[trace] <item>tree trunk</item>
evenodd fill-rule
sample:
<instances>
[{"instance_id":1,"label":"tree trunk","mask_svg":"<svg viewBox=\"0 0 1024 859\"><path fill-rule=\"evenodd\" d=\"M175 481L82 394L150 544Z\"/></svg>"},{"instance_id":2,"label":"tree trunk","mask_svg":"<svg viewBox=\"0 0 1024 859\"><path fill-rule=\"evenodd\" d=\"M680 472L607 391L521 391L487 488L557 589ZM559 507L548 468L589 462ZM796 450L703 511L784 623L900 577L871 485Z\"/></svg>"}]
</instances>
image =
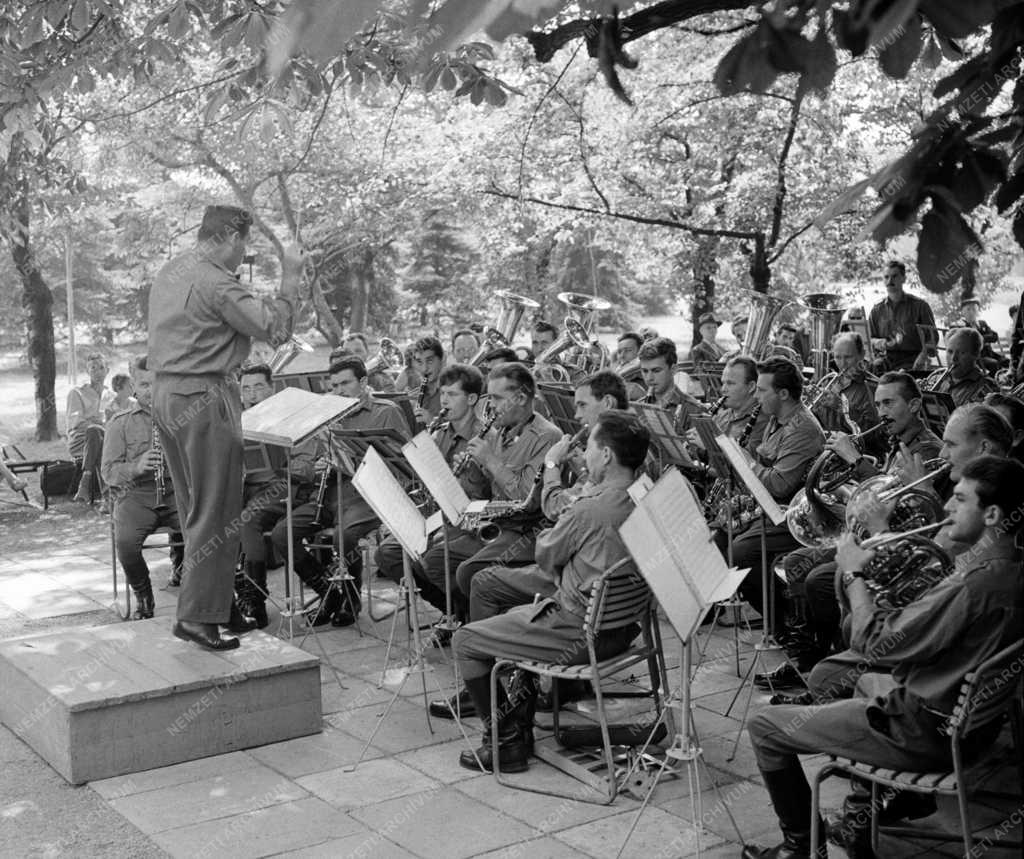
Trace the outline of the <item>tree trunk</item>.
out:
<instances>
[{"instance_id":1,"label":"tree trunk","mask_svg":"<svg viewBox=\"0 0 1024 859\"><path fill-rule=\"evenodd\" d=\"M372 277L374 258L372 249L368 245L362 250L357 264L353 266L354 277L352 290L349 323L349 329L353 331L365 331L368 319L369 284Z\"/></svg>"},{"instance_id":2,"label":"tree trunk","mask_svg":"<svg viewBox=\"0 0 1024 859\"><path fill-rule=\"evenodd\" d=\"M693 290L691 303L692 347L702 341L698 321L701 315L714 310L715 290L715 275L717 271L717 252L721 239L716 236L701 236L698 242L692 265L693 281Z\"/></svg>"},{"instance_id":3,"label":"tree trunk","mask_svg":"<svg viewBox=\"0 0 1024 859\"><path fill-rule=\"evenodd\" d=\"M753 283L753 290L757 292L767 294L769 290L771 275L770 265L767 258L764 236L762 232L756 237L754 252L751 260L750 273Z\"/></svg>"},{"instance_id":4,"label":"tree trunk","mask_svg":"<svg viewBox=\"0 0 1024 859\"><path fill-rule=\"evenodd\" d=\"M16 226L10 237L13 261L22 280L22 305L24 309L28 348L27 353L34 377L37 422L35 436L36 441L50 441L58 438L55 393L56 363L54 340L53 309L53 295L35 262L30 244L28 186L27 181L22 175L12 185L15 192L12 209Z\"/></svg>"}]
</instances>

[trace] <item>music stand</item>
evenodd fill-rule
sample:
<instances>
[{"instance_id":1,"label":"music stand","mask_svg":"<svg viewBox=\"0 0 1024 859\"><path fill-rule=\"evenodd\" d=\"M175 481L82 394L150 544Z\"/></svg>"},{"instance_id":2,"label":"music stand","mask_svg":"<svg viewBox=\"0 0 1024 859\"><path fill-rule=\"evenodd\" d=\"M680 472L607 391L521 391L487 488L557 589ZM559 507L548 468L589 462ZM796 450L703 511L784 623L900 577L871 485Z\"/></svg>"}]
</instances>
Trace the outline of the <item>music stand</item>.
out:
<instances>
[{"instance_id":1,"label":"music stand","mask_svg":"<svg viewBox=\"0 0 1024 859\"><path fill-rule=\"evenodd\" d=\"M297 613L293 588L294 562L291 479L291 453L293 449L357 407L359 403L358 399L313 393L292 387L288 387L241 413L243 440L277 445L285 449L287 490L285 494L288 549L285 576L285 607L281 618L286 619L289 641L294 637L294 618Z\"/></svg>"},{"instance_id":2,"label":"music stand","mask_svg":"<svg viewBox=\"0 0 1024 859\"><path fill-rule=\"evenodd\" d=\"M664 462L692 472L699 468L690 455L684 438L676 433L674 414L656 405L644 403L632 403L633 408L651 432L652 440L661 452Z\"/></svg>"},{"instance_id":3,"label":"music stand","mask_svg":"<svg viewBox=\"0 0 1024 859\"><path fill-rule=\"evenodd\" d=\"M425 661L418 622L417 591L412 572L412 560L420 561L428 545L431 534L441 522L438 514L428 519L424 518L375 447L370 446L352 480L353 485L400 543L403 550L403 583L408 595L415 657L415 665L411 659L402 679L366 741L357 760L346 772L355 770L399 697L409 677L415 673L420 675L428 730L433 733L428 704L426 677L428 671L433 678L439 695L445 694L431 667ZM461 732L468 745L469 738L460 722L456 720Z\"/></svg>"},{"instance_id":4,"label":"music stand","mask_svg":"<svg viewBox=\"0 0 1024 859\"><path fill-rule=\"evenodd\" d=\"M773 617L773 590L770 577L775 574L768 564L766 541L766 531L768 519L777 526L785 522L785 514L764 485L756 476L736 441L724 435L716 438L720 447L732 466L739 485L747 488L753 496L761 512L760 546L761 550L763 626L762 638L754 647L754 657L748 667L741 684L724 714L728 716L745 686L749 683L749 690L740 725L729 761L734 760L750 708L754 690L753 677L754 669L760 662L767 674L768 668L764 658L768 652L781 653L786 663L791 661L775 637Z\"/></svg>"},{"instance_id":5,"label":"music stand","mask_svg":"<svg viewBox=\"0 0 1024 859\"><path fill-rule=\"evenodd\" d=\"M747 571L727 567L711 536L695 494L686 479L677 470L669 470L646 493L630 491L637 505L620 529L621 537L680 640L681 650L679 689L680 727L648 788L617 855L621 856L662 775L667 771L670 759L686 766L690 794L691 816L698 857L702 852L703 818L700 773L701 764L741 843L743 838L731 812L722 800L717 784L703 756L694 724L691 688L691 665L692 641L710 605L737 589ZM671 708L667 704L651 730L643 749L649 746L661 721L670 718ZM627 780L643 755L638 755L626 776Z\"/></svg>"},{"instance_id":6,"label":"music stand","mask_svg":"<svg viewBox=\"0 0 1024 859\"><path fill-rule=\"evenodd\" d=\"M582 423L575 418L575 410L574 389L570 386L565 386L552 383L538 383L537 387L549 412L551 419L564 434L573 435L581 429Z\"/></svg>"},{"instance_id":7,"label":"music stand","mask_svg":"<svg viewBox=\"0 0 1024 859\"><path fill-rule=\"evenodd\" d=\"M933 431L941 437L950 416L956 407L953 398L949 393L928 391L922 391L922 409L923 415Z\"/></svg>"},{"instance_id":8,"label":"music stand","mask_svg":"<svg viewBox=\"0 0 1024 859\"><path fill-rule=\"evenodd\" d=\"M316 371L318 372L300 372L276 374L271 377L276 393L287 387L294 387L317 394L329 393L329 373Z\"/></svg>"}]
</instances>

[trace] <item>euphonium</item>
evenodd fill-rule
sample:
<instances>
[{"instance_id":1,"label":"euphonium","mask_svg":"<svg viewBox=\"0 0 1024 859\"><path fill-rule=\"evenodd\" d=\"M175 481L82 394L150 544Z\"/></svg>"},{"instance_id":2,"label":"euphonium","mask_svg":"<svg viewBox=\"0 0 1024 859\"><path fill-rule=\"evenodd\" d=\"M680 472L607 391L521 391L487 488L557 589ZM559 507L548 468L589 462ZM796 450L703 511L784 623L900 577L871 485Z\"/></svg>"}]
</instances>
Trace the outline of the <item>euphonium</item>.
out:
<instances>
[{"instance_id":1,"label":"euphonium","mask_svg":"<svg viewBox=\"0 0 1024 859\"><path fill-rule=\"evenodd\" d=\"M585 350L590 347L590 339L582 324L572 317L566 317L562 332L551 345L536 357L534 363L534 374L541 372L553 376L552 381L559 382L570 382L569 374L565 367L555 363L555 359L570 349L576 348Z\"/></svg>"},{"instance_id":2,"label":"euphonium","mask_svg":"<svg viewBox=\"0 0 1024 859\"><path fill-rule=\"evenodd\" d=\"M750 302L746 335L740 351L741 355L748 356L758 360L762 358L769 339L773 322L780 311L787 306L788 302L751 290L742 290Z\"/></svg>"},{"instance_id":3,"label":"euphonium","mask_svg":"<svg viewBox=\"0 0 1024 859\"><path fill-rule=\"evenodd\" d=\"M876 554L861 571L868 588L873 592L876 606L889 610L899 609L913 602L953 572L954 562L946 551L922 532L940 528L947 523L945 519L905 533L876 537L865 541L860 545L875 550Z\"/></svg>"},{"instance_id":4,"label":"euphonium","mask_svg":"<svg viewBox=\"0 0 1024 859\"><path fill-rule=\"evenodd\" d=\"M293 334L279 346L278 346L268 364L273 375L280 374L287 365L301 352L314 352L313 347L306 341Z\"/></svg>"},{"instance_id":5,"label":"euphonium","mask_svg":"<svg viewBox=\"0 0 1024 859\"><path fill-rule=\"evenodd\" d=\"M404 356L402 351L390 338L382 337L380 341L378 353L365 364L367 375L399 368L404 364Z\"/></svg>"},{"instance_id":6,"label":"euphonium","mask_svg":"<svg viewBox=\"0 0 1024 859\"><path fill-rule=\"evenodd\" d=\"M516 331L526 310L537 310L540 306L538 302L524 296L518 295L506 290L499 290L495 294L502 306L493 327L487 328L484 333L480 347L469 363L478 367L490 352L496 349L510 346L516 335Z\"/></svg>"}]
</instances>

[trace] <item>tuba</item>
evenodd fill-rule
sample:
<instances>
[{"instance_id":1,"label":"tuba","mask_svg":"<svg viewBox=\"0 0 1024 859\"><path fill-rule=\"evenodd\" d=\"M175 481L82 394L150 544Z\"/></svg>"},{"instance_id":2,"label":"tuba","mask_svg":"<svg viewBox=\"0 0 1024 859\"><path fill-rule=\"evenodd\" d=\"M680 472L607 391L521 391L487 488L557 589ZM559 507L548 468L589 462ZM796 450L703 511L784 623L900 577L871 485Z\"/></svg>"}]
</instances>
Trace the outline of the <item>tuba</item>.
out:
<instances>
[{"instance_id":1,"label":"tuba","mask_svg":"<svg viewBox=\"0 0 1024 859\"><path fill-rule=\"evenodd\" d=\"M581 323L576 319L570 316L565 318L562 332L551 345L535 358L533 372L551 376L551 380L557 383L567 383L571 381L569 372L564 366L554 363L556 358L570 349L589 350L591 343L588 333Z\"/></svg>"},{"instance_id":2,"label":"tuba","mask_svg":"<svg viewBox=\"0 0 1024 859\"><path fill-rule=\"evenodd\" d=\"M753 290L741 290L749 300L748 320L746 335L739 354L758 360L762 358L766 348L774 320L780 311L790 303Z\"/></svg>"},{"instance_id":3,"label":"tuba","mask_svg":"<svg viewBox=\"0 0 1024 859\"><path fill-rule=\"evenodd\" d=\"M314 349L308 342L293 334L280 345L276 349L268 365L273 375L279 375L290 362L301 352L313 353Z\"/></svg>"},{"instance_id":4,"label":"tuba","mask_svg":"<svg viewBox=\"0 0 1024 859\"><path fill-rule=\"evenodd\" d=\"M404 364L404 356L402 351L389 337L381 337L378 353L365 364L367 375L399 368Z\"/></svg>"},{"instance_id":5,"label":"tuba","mask_svg":"<svg viewBox=\"0 0 1024 859\"><path fill-rule=\"evenodd\" d=\"M539 303L529 298L504 290L498 290L495 294L502 306L493 327L487 328L484 333L480 347L469 363L478 367L490 352L496 349L510 346L515 336L519 325L526 310L536 310L540 307Z\"/></svg>"},{"instance_id":6,"label":"tuba","mask_svg":"<svg viewBox=\"0 0 1024 859\"><path fill-rule=\"evenodd\" d=\"M591 373L606 368L610 363L610 354L607 349L596 337L598 315L611 307L611 302L606 299L575 292L562 292L557 294L557 299L566 306L567 312L563 328L570 329L570 319L578 324L577 335L581 327L583 334L582 343L577 343L572 350L572 359L566 359L563 363L575 367L582 373Z\"/></svg>"},{"instance_id":7,"label":"tuba","mask_svg":"<svg viewBox=\"0 0 1024 859\"><path fill-rule=\"evenodd\" d=\"M606 299L575 292L562 292L557 294L557 300L566 305L569 317L574 318L585 330L589 340L594 335L597 323L597 317L600 312L607 310L611 307L611 302Z\"/></svg>"},{"instance_id":8,"label":"tuba","mask_svg":"<svg viewBox=\"0 0 1024 859\"><path fill-rule=\"evenodd\" d=\"M811 359L814 370L814 379L822 381L828 372L829 359L833 339L838 332L844 312L841 306L842 299L840 295L825 293L813 293L806 296L798 303L808 310L810 318L810 343Z\"/></svg>"}]
</instances>

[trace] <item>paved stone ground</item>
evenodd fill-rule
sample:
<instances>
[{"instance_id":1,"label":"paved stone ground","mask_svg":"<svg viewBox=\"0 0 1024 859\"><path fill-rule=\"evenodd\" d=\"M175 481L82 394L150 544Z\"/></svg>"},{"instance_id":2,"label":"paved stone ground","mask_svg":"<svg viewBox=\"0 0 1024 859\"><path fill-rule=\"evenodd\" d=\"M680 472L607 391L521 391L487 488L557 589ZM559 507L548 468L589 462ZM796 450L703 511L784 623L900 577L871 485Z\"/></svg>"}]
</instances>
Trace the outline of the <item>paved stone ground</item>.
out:
<instances>
[{"instance_id":1,"label":"paved stone ground","mask_svg":"<svg viewBox=\"0 0 1024 859\"><path fill-rule=\"evenodd\" d=\"M609 807L512 789L457 766L457 756L467 744L453 723L433 720L431 733L424 714L422 683L427 681L430 698L452 685L447 650L425 648L426 674L408 674L405 615L398 621L398 650L385 659L390 621L371 622L364 613L359 630L323 628L300 645L328 660L337 673L322 667L324 732L317 735L71 788L10 731L0 728L0 856L365 857L384 859L491 857L554 859L615 857L625 841L621 856L672 858L697 855L687 778L662 778L638 819L639 800L625 794ZM106 520L61 505L49 514L0 510L0 637L118 620L110 608L110 554ZM716 631L694 681L694 715L707 769L699 773L704 822L703 855L715 859L739 856L741 841L726 812L734 816L743 840L777 843L777 826L744 733L734 760L727 760L739 730L744 696L730 715L725 711L738 686L731 630ZM1018 799L978 801L971 808L978 822L994 827L1022 814ZM957 856L957 849L883 838L881 857ZM579 786L539 761L517 781L572 790ZM383 612L394 599L395 591L375 580L374 612ZM672 683L678 676L678 640L664 628ZM838 806L846 785L832 779L823 790L826 808ZM955 826L953 804L942 801L940 813L922 824ZM169 566L162 552L151 553L155 583L163 583ZM1013 790L1016 774L1006 765L993 777L993 785ZM158 615L173 616L175 592L159 591ZM1008 734L1004 733L992 757L1012 763ZM990 848L973 854L994 858L1019 854ZM378 732L373 730L400 685L400 693ZM749 640L740 643L744 669L752 655ZM468 719L465 727L475 745L479 723ZM281 571L272 577L272 591L282 593ZM766 706L766 696L754 694L753 708ZM812 773L822 758L811 758L804 765Z\"/></svg>"}]
</instances>

